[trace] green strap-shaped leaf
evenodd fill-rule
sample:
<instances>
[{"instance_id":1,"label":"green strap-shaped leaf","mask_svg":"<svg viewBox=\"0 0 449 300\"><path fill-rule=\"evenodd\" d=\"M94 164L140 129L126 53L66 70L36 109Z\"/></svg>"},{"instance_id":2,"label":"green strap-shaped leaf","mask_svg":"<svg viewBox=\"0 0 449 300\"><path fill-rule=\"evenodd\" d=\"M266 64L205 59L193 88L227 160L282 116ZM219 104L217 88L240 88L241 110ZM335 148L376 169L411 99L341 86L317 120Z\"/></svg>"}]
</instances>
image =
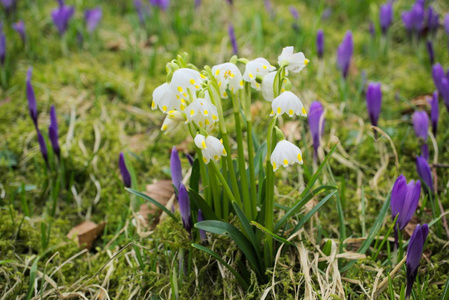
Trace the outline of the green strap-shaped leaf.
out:
<instances>
[{"instance_id":1,"label":"green strap-shaped leaf","mask_svg":"<svg viewBox=\"0 0 449 300\"><path fill-rule=\"evenodd\" d=\"M316 189L312 191L307 194L291 208L287 211L285 215L277 222L274 228L274 231L277 232L291 217L295 214L308 202L315 196L320 193L329 190L335 190L338 188L335 186L321 186Z\"/></svg>"},{"instance_id":2,"label":"green strap-shaped leaf","mask_svg":"<svg viewBox=\"0 0 449 300\"><path fill-rule=\"evenodd\" d=\"M173 213L164 206L157 201L145 194L135 190L128 188L126 188L124 189L131 193L150 202L155 205L162 210L168 215L175 221L177 222L179 221Z\"/></svg>"},{"instance_id":3,"label":"green strap-shaped leaf","mask_svg":"<svg viewBox=\"0 0 449 300\"><path fill-rule=\"evenodd\" d=\"M260 268L259 263L257 257L256 251L251 243L237 228L232 225L222 221L214 220L207 220L195 224L195 227L209 232L218 234L222 235L226 235L232 238L248 260L252 268L260 278L263 278L264 270Z\"/></svg>"},{"instance_id":4,"label":"green strap-shaped leaf","mask_svg":"<svg viewBox=\"0 0 449 300\"><path fill-rule=\"evenodd\" d=\"M215 252L206 247L200 245L193 242L192 247L193 247L202 251L212 256L216 259L232 273L240 284L241 284L244 290L247 290L249 286L249 283L233 268L228 264Z\"/></svg>"},{"instance_id":5,"label":"green strap-shaped leaf","mask_svg":"<svg viewBox=\"0 0 449 300\"><path fill-rule=\"evenodd\" d=\"M299 230L322 206L334 195L337 193L337 190L335 190L329 194L324 198L311 210L303 217L295 227L293 230L293 232L295 232Z\"/></svg>"},{"instance_id":6,"label":"green strap-shaped leaf","mask_svg":"<svg viewBox=\"0 0 449 300\"><path fill-rule=\"evenodd\" d=\"M208 220L217 220L219 219L216 215L213 210L207 203L203 198L202 196L198 194L195 190L189 189L188 192L190 199L192 203L190 204L194 204L197 208L201 209L203 216Z\"/></svg>"},{"instance_id":7,"label":"green strap-shaped leaf","mask_svg":"<svg viewBox=\"0 0 449 300\"><path fill-rule=\"evenodd\" d=\"M266 234L269 235L279 242L291 245L293 245L293 243L271 232L271 231L264 227L260 224L254 221L251 221L251 224L255 226L260 230Z\"/></svg>"}]
</instances>

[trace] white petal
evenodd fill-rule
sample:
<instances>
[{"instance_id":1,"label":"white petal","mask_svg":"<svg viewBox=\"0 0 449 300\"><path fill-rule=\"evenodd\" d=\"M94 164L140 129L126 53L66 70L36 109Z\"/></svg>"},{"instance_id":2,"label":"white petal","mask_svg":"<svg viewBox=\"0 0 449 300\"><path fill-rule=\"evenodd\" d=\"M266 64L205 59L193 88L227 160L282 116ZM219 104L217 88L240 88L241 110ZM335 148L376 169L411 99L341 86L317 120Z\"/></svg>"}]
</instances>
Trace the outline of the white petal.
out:
<instances>
[{"instance_id":1,"label":"white petal","mask_svg":"<svg viewBox=\"0 0 449 300\"><path fill-rule=\"evenodd\" d=\"M207 149L207 146L205 140L205 136L201 134L197 134L194 139L194 142L197 147L203 150Z\"/></svg>"}]
</instances>

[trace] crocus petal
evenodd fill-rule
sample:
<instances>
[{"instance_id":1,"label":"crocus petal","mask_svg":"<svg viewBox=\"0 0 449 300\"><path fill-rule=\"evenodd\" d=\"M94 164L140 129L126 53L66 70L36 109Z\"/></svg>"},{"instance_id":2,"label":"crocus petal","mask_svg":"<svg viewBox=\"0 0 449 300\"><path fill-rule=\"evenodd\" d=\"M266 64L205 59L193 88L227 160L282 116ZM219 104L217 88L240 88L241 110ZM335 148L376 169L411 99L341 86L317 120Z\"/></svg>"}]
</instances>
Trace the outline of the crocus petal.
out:
<instances>
[{"instance_id":1,"label":"crocus petal","mask_svg":"<svg viewBox=\"0 0 449 300\"><path fill-rule=\"evenodd\" d=\"M179 207L180 212L184 228L190 233L191 233L192 223L190 206L190 202L188 193L185 186L181 182L179 189L179 193L178 197Z\"/></svg>"},{"instance_id":2,"label":"crocus petal","mask_svg":"<svg viewBox=\"0 0 449 300\"><path fill-rule=\"evenodd\" d=\"M179 158L178 152L175 146L174 145L171 152L170 161L170 165L172 180L173 184L178 191L182 180L182 169L181 162Z\"/></svg>"},{"instance_id":3,"label":"crocus petal","mask_svg":"<svg viewBox=\"0 0 449 300\"><path fill-rule=\"evenodd\" d=\"M124 156L123 152L120 152L119 159L119 166L120 172L122 176L123 182L125 186L125 187L130 188L131 186L131 176L126 165Z\"/></svg>"}]
</instances>

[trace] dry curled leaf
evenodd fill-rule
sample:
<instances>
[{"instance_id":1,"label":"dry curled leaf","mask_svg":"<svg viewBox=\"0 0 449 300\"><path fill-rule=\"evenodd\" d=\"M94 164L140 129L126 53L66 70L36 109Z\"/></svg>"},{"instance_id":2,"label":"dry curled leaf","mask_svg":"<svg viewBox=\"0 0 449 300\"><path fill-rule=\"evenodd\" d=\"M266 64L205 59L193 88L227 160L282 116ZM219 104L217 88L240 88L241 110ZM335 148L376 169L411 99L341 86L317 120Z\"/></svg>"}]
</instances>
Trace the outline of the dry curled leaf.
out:
<instances>
[{"instance_id":1,"label":"dry curled leaf","mask_svg":"<svg viewBox=\"0 0 449 300\"><path fill-rule=\"evenodd\" d=\"M79 247L83 247L87 249L91 249L93 244L94 240L101 235L104 229L106 222L101 222L100 224L87 220L76 226L71 229L67 235L68 239L76 239Z\"/></svg>"}]
</instances>

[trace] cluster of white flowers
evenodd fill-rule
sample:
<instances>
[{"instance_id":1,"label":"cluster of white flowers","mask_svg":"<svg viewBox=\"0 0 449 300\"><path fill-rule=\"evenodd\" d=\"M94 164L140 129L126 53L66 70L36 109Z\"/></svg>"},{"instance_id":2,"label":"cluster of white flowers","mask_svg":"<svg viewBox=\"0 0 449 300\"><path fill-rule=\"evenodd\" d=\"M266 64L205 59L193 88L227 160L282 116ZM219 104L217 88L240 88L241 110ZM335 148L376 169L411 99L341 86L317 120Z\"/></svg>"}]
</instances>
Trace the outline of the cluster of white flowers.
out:
<instances>
[{"instance_id":1,"label":"cluster of white flowers","mask_svg":"<svg viewBox=\"0 0 449 300\"><path fill-rule=\"evenodd\" d=\"M279 96L275 97L275 81L280 79L276 76L279 71L264 58L257 58L251 61L239 60L246 63L243 75L235 63L231 62L220 64L206 70L201 73L193 69L187 68L178 68L173 72L169 83L165 83L154 90L153 97L152 110L159 108L166 116L161 129L165 132L171 132L176 130L183 124L188 124L190 131L194 137L195 144L202 152L204 163L208 163L212 160L218 161L221 156L227 155L223 142L212 135L216 125L222 116L216 106L219 102L214 98L227 99L230 93L235 96L245 86L245 82L250 83L251 87L261 92L264 98L271 103L272 109L270 116L276 117L285 113L291 118L295 115L308 116L301 101L296 95L289 91L287 86L288 79L283 78L278 91ZM272 152L270 161L275 172L280 165L287 166L296 163L302 164L302 154L300 148L285 140L280 140ZM302 52L294 53L293 47L285 47L278 59L279 67L285 71L285 76L290 71L296 73L300 72L309 62ZM215 87L214 92L210 90L211 86ZM213 81L213 85L208 84Z\"/></svg>"}]
</instances>

